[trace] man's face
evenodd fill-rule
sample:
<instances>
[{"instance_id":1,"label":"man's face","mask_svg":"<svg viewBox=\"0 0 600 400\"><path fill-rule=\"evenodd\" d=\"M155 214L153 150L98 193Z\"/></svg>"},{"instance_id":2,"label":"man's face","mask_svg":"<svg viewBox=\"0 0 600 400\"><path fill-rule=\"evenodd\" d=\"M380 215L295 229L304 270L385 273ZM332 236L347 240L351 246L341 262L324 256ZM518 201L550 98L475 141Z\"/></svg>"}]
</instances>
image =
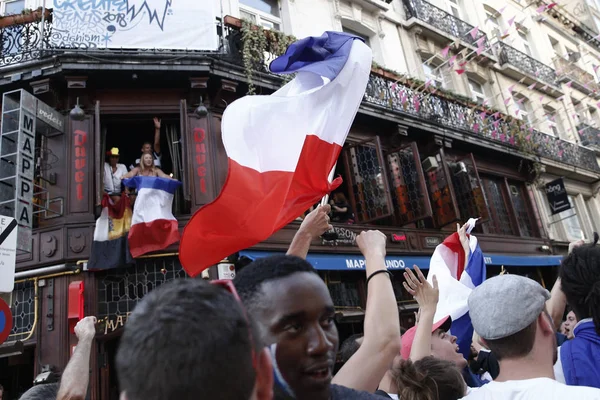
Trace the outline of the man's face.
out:
<instances>
[{"instance_id":1,"label":"man's face","mask_svg":"<svg viewBox=\"0 0 600 400\"><path fill-rule=\"evenodd\" d=\"M453 362L459 369L463 369L468 363L460 352L456 337L441 329L437 329L432 335L431 346L433 356L448 361Z\"/></svg>"},{"instance_id":2,"label":"man's face","mask_svg":"<svg viewBox=\"0 0 600 400\"><path fill-rule=\"evenodd\" d=\"M296 399L328 400L330 396L330 387L334 365L338 348L338 333L334 321L334 307L328 289L317 274L306 272L299 272L284 278L263 284L261 289L269 303L259 307L255 316L262 329L262 338L267 345L277 343L276 360L283 377L296 395Z\"/></svg>"},{"instance_id":3,"label":"man's face","mask_svg":"<svg viewBox=\"0 0 600 400\"><path fill-rule=\"evenodd\" d=\"M148 143L147 143L143 145L142 149L142 153L151 153L152 151L152 146Z\"/></svg>"},{"instance_id":4,"label":"man's face","mask_svg":"<svg viewBox=\"0 0 600 400\"><path fill-rule=\"evenodd\" d=\"M567 314L566 322L565 320L564 325L564 329L566 333L565 333L568 339L572 339L574 337L573 332L573 330L578 321L577 320L575 315L573 311L572 311Z\"/></svg>"}]
</instances>

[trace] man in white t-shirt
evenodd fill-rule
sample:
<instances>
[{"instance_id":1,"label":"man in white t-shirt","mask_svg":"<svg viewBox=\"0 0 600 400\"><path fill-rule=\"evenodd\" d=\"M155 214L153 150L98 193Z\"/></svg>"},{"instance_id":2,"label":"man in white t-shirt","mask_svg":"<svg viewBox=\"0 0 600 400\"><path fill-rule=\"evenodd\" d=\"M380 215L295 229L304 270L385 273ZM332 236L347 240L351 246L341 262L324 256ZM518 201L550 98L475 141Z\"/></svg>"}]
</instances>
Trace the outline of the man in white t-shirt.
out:
<instances>
[{"instance_id":1,"label":"man in white t-shirt","mask_svg":"<svg viewBox=\"0 0 600 400\"><path fill-rule=\"evenodd\" d=\"M470 392L465 398L471 400L525 400L542 399L546 400L572 398L579 400L600 399L600 389L581 387L567 386L555 380L553 366L557 357L557 349L554 325L544 305L550 297L549 292L533 280L515 275L501 275L488 280L472 291L468 301L470 315L474 329L499 361L500 373L495 381Z\"/></svg>"}]
</instances>

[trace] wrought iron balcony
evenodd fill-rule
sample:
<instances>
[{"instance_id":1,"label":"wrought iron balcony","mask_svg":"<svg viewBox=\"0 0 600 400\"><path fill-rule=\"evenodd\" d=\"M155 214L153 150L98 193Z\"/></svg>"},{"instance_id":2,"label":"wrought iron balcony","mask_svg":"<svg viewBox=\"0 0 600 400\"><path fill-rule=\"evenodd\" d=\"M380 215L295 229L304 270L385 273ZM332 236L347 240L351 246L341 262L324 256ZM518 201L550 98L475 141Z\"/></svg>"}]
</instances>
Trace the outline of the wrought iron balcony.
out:
<instances>
[{"instance_id":1,"label":"wrought iron balcony","mask_svg":"<svg viewBox=\"0 0 600 400\"><path fill-rule=\"evenodd\" d=\"M43 25L43 30L41 21L7 26L0 29L0 43L2 51L0 62L0 67L29 61L40 58L45 50L50 48L50 40L52 25L50 19L46 19ZM42 36L44 46L42 47Z\"/></svg>"},{"instance_id":2,"label":"wrought iron balcony","mask_svg":"<svg viewBox=\"0 0 600 400\"><path fill-rule=\"evenodd\" d=\"M596 97L600 96L600 87L592 74L584 70L573 63L559 56L554 58L554 62L559 80L565 83L572 82L572 86L581 91L587 94L592 94Z\"/></svg>"},{"instance_id":3,"label":"wrought iron balcony","mask_svg":"<svg viewBox=\"0 0 600 400\"><path fill-rule=\"evenodd\" d=\"M535 77L542 82L555 86L557 85L557 79L555 70L530 56L500 41L497 46L499 60L501 65L509 64L523 72Z\"/></svg>"},{"instance_id":4,"label":"wrought iron balcony","mask_svg":"<svg viewBox=\"0 0 600 400\"><path fill-rule=\"evenodd\" d=\"M583 146L593 147L600 151L600 129L590 125L582 123L577 126L577 130L579 134L581 142Z\"/></svg>"},{"instance_id":5,"label":"wrought iron balcony","mask_svg":"<svg viewBox=\"0 0 600 400\"><path fill-rule=\"evenodd\" d=\"M424 22L450 35L460 39L474 46L477 46L476 42L482 38L484 38L482 45L486 49L488 45L487 35L479 30L473 39L471 33L475 27L447 12L424 0L403 0L405 10L408 18L415 18Z\"/></svg>"},{"instance_id":6,"label":"wrought iron balcony","mask_svg":"<svg viewBox=\"0 0 600 400\"><path fill-rule=\"evenodd\" d=\"M467 105L442 95L421 92L395 81L376 74L371 74L364 98L364 102L433 123L443 127L462 132L466 132L473 136L519 150L592 171L600 172L600 168L594 151L526 127L522 124L522 120L497 118L489 112L475 111L472 105Z\"/></svg>"}]
</instances>

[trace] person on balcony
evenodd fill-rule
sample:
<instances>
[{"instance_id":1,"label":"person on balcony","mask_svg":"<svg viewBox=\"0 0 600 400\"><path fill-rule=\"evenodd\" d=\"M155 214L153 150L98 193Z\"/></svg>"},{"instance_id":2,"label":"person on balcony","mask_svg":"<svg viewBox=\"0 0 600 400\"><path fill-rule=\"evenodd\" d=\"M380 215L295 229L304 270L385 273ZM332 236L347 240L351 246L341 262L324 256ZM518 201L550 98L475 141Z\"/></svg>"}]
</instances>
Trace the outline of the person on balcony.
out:
<instances>
[{"instance_id":1,"label":"person on balcony","mask_svg":"<svg viewBox=\"0 0 600 400\"><path fill-rule=\"evenodd\" d=\"M160 168L156 167L153 157L150 153L144 153L141 158L139 165L127 173L128 174L123 175L121 179L125 179L130 178L137 176L158 177L169 179L173 179L172 177L164 173Z\"/></svg>"},{"instance_id":2,"label":"person on balcony","mask_svg":"<svg viewBox=\"0 0 600 400\"><path fill-rule=\"evenodd\" d=\"M122 187L121 180L123 176L127 174L127 167L123 164L118 163L119 159L119 148L113 147L107 152L108 162L105 162L104 167L104 191L109 194L115 203L119 201L122 191Z\"/></svg>"},{"instance_id":3,"label":"person on balcony","mask_svg":"<svg viewBox=\"0 0 600 400\"><path fill-rule=\"evenodd\" d=\"M340 192L333 193L333 197L330 202L331 208L331 219L333 222L344 223L353 223L353 213L348 201L344 193Z\"/></svg>"},{"instance_id":4,"label":"person on balcony","mask_svg":"<svg viewBox=\"0 0 600 400\"><path fill-rule=\"evenodd\" d=\"M149 154L152 156L154 165L158 168L161 168L161 162L162 156L161 151L160 138L161 120L154 116L153 120L155 129L154 136L154 143L147 141L143 143L141 150L142 154ZM132 170L140 165L140 158L135 160L135 165L130 165L130 170Z\"/></svg>"}]
</instances>

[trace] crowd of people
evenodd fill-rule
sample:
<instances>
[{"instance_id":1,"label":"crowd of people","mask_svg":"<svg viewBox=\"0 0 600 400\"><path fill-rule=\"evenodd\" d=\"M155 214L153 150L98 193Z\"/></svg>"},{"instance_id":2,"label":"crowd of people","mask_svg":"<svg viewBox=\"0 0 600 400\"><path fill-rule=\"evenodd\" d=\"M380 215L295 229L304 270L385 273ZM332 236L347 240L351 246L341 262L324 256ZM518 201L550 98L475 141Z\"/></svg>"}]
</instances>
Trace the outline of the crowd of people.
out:
<instances>
[{"instance_id":1,"label":"crowd of people","mask_svg":"<svg viewBox=\"0 0 600 400\"><path fill-rule=\"evenodd\" d=\"M505 274L487 280L473 290L468 300L469 314L474 329L471 358L460 353L450 316L434 320L440 297L436 277L428 281L418 267L404 271L404 288L419 302L418 323L402 334L391 275L385 264L387 237L379 231L362 232L355 241L366 261L367 299L363 335L349 338L338 353L339 339L334 317L335 309L327 286L306 258L311 241L330 229L330 205L324 205L309 213L303 221L286 254L260 258L240 270L233 281L207 281L200 279L179 279L160 286L140 301L128 319L116 357L116 366L122 400L175 400L198 399L247 400L294 399L302 400L373 399L433 400L482 399L562 399L572 396L578 400L600 399L600 247L596 246L597 236L592 244L574 243L560 268L559 277L551 293L536 282L525 277ZM22 400L43 399L84 399L87 392L90 350L95 330L93 316L78 322L76 332L79 342L59 384L35 386L22 396ZM464 250L469 251L464 227L458 230ZM345 364L334 374L334 365L340 353ZM566 322L560 323L569 306Z\"/></svg>"}]
</instances>

